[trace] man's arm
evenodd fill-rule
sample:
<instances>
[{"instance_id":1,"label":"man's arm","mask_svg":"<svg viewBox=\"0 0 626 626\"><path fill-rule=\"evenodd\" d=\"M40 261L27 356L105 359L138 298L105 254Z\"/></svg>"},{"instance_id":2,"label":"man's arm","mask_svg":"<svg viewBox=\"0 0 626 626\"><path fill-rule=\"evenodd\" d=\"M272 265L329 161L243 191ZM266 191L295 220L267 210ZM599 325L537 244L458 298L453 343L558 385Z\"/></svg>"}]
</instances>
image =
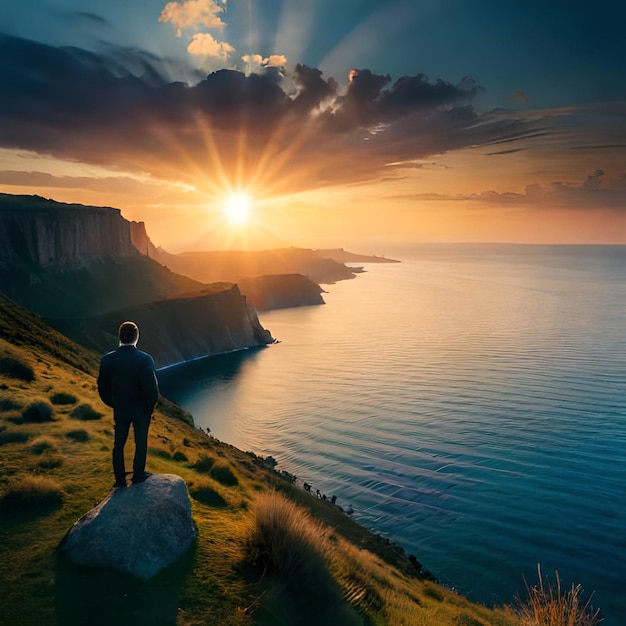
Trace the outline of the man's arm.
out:
<instances>
[{"instance_id":1,"label":"man's arm","mask_svg":"<svg viewBox=\"0 0 626 626\"><path fill-rule=\"evenodd\" d=\"M142 391L146 404L152 412L158 400L159 391L155 368L153 359L147 354L146 365L142 369L142 374L140 383Z\"/></svg>"},{"instance_id":2,"label":"man's arm","mask_svg":"<svg viewBox=\"0 0 626 626\"><path fill-rule=\"evenodd\" d=\"M108 407L113 407L111 381L110 367L107 360L103 357L101 360L97 383L98 392L101 399Z\"/></svg>"}]
</instances>

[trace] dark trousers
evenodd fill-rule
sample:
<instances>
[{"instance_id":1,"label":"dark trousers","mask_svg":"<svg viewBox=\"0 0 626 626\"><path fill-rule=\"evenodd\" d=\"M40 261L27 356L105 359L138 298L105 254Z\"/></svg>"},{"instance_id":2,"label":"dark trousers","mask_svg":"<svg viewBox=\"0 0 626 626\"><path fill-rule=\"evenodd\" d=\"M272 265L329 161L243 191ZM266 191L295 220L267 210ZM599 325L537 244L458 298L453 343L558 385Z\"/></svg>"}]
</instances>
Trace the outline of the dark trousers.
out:
<instances>
[{"instance_id":1,"label":"dark trousers","mask_svg":"<svg viewBox=\"0 0 626 626\"><path fill-rule=\"evenodd\" d=\"M133 477L140 477L145 471L147 452L148 434L151 418L151 414L134 414L132 417L124 414L115 414L114 439L114 445L112 458L113 462L113 469L116 482L125 482L125 468L124 449L128 436L131 424L133 425L134 436L135 440L135 453L133 463Z\"/></svg>"}]
</instances>

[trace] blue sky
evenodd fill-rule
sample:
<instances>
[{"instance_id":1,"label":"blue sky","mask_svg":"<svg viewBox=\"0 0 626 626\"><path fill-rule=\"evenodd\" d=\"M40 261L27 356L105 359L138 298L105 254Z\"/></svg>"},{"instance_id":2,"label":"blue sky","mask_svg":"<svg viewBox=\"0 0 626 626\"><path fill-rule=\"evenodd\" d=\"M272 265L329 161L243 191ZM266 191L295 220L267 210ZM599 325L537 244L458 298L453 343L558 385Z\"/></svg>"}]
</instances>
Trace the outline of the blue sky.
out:
<instances>
[{"instance_id":1,"label":"blue sky","mask_svg":"<svg viewBox=\"0 0 626 626\"><path fill-rule=\"evenodd\" d=\"M185 29L180 38L175 36L174 27L158 20L166 3L161 0L23 0L1 4L0 23L3 32L46 43L101 49L103 44L139 48L163 57L177 58L201 67L206 59L190 58L185 49L194 33L206 31L236 48L224 66L244 68L241 58L244 54L285 55L291 65L297 62L318 67L341 82L353 66L396 77L420 73L454 82L469 74L485 88L484 106L510 106L512 94L521 90L538 108L626 98L625 64L626 58L622 29L626 19L626 4L615 1L545 0L516 3L493 0L302 0L230 1L219 14L225 25L221 31L196 26Z\"/></svg>"},{"instance_id":2,"label":"blue sky","mask_svg":"<svg viewBox=\"0 0 626 626\"><path fill-rule=\"evenodd\" d=\"M115 204L131 217L155 224L151 232L171 233L172 206L189 226L201 214L208 227L222 196L243 189L258 198L258 218L272 225L284 240L298 244L298 232L328 233L313 224L334 222L337 239L359 235L373 240L377 213L372 198L398 212L384 237L410 236L432 240L557 240L565 225L564 241L626 241L626 158L626 48L621 30L626 19L624 3L548 0L517 3L488 0L270 0L221 2L217 0L23 0L0 4L0 81L6 85L0 103L0 192L35 193L68 201ZM355 226L353 206L359 206L370 229ZM181 246L186 238L179 230L171 245Z\"/></svg>"}]
</instances>

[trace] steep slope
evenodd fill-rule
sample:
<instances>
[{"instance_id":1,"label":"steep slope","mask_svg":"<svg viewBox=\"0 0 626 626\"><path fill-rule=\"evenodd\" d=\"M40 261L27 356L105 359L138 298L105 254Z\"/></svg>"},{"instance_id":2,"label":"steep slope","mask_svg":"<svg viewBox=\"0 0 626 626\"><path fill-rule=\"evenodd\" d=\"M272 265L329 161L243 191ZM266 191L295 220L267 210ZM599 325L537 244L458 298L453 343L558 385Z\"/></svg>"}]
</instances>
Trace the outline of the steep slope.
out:
<instances>
[{"instance_id":1,"label":"steep slope","mask_svg":"<svg viewBox=\"0 0 626 626\"><path fill-rule=\"evenodd\" d=\"M274 341L269 331L261 326L254 307L249 306L236 285L228 283L215 283L199 291L146 304L141 303L91 318L79 320L52 320L53 325L72 339L101 353L114 349L117 344L116 329L123 320L132 320L139 324L142 348L152 355L158 368L194 359L268 344Z\"/></svg>"}]
</instances>

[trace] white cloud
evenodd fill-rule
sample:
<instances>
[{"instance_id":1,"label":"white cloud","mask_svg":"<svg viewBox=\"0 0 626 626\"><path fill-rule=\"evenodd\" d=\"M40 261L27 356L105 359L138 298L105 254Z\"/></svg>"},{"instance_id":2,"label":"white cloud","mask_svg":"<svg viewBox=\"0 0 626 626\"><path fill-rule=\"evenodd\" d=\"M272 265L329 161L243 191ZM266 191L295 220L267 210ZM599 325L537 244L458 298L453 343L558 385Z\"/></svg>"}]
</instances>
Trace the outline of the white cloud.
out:
<instances>
[{"instance_id":1,"label":"white cloud","mask_svg":"<svg viewBox=\"0 0 626 626\"><path fill-rule=\"evenodd\" d=\"M264 65L272 67L283 67L287 65L287 59L285 55L270 55L268 58L264 59Z\"/></svg>"},{"instance_id":2,"label":"white cloud","mask_svg":"<svg viewBox=\"0 0 626 626\"><path fill-rule=\"evenodd\" d=\"M201 26L212 29L221 29L226 25L218 15L225 11L225 4L218 3L214 0L185 0L182 2L172 1L167 3L163 9L159 18L159 22L164 23L172 23L177 29L177 36L180 37L183 29L188 28Z\"/></svg>"},{"instance_id":3,"label":"white cloud","mask_svg":"<svg viewBox=\"0 0 626 626\"><path fill-rule=\"evenodd\" d=\"M234 52L235 48L226 42L219 42L211 35L207 33L198 33L193 36L192 41L186 49L191 55L200 56L208 56L227 60L230 53Z\"/></svg>"},{"instance_id":4,"label":"white cloud","mask_svg":"<svg viewBox=\"0 0 626 626\"><path fill-rule=\"evenodd\" d=\"M258 54L250 55L247 54L242 56L242 60L247 64L253 65L252 64L260 66L262 64L263 58L262 56Z\"/></svg>"},{"instance_id":5,"label":"white cloud","mask_svg":"<svg viewBox=\"0 0 626 626\"><path fill-rule=\"evenodd\" d=\"M259 68L272 67L285 67L287 64L287 57L284 55L271 55L268 57L264 57L259 54L254 54L250 55L246 54L241 57L246 65L246 72L250 73Z\"/></svg>"}]
</instances>

